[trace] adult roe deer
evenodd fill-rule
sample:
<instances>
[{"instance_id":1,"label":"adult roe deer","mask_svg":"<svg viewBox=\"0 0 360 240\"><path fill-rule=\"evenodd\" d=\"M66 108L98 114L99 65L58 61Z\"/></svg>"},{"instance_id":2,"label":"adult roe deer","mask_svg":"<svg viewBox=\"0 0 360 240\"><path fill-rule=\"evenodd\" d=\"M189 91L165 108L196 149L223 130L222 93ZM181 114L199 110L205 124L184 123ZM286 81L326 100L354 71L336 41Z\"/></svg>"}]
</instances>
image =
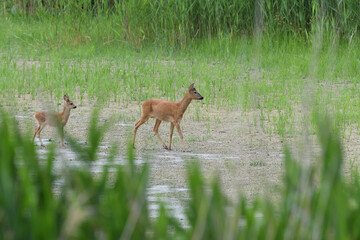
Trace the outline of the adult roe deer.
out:
<instances>
[{"instance_id":1,"label":"adult roe deer","mask_svg":"<svg viewBox=\"0 0 360 240\"><path fill-rule=\"evenodd\" d=\"M185 146L182 133L180 127L180 122L182 118L184 113L192 100L202 100L203 98L197 91L194 87L194 82L189 87L183 99L179 102L172 102L164 100L158 99L150 99L146 101L142 104L142 114L140 119L135 125L133 133L133 147L135 144L135 140L137 129L150 118L155 118L156 122L153 130L159 139L165 149L171 150L171 146L173 131L175 126L177 130L181 140L183 148L183 151L185 151ZM162 121L171 122L170 133L169 148L166 145L158 133L158 129Z\"/></svg>"},{"instance_id":2,"label":"adult roe deer","mask_svg":"<svg viewBox=\"0 0 360 240\"><path fill-rule=\"evenodd\" d=\"M33 138L33 142L37 133L41 146L44 146L40 136L40 134L44 127L47 125L54 127L59 127L60 129L61 141L61 146L64 146L63 137L63 129L67 122L69 118L71 109L75 109L76 107L73 102L69 100L68 94L64 94L63 98L65 102L63 107L63 111L58 113L53 113L45 111L38 112L34 114L34 117L37 121L38 125L35 129Z\"/></svg>"}]
</instances>

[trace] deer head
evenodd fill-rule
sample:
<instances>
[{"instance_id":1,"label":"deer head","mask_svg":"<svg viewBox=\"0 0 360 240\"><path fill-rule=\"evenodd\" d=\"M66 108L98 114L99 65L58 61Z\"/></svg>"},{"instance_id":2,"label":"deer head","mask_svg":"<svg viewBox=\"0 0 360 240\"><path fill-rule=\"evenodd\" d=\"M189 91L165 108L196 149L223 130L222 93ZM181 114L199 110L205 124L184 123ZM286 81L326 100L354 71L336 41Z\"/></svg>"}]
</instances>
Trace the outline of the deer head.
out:
<instances>
[{"instance_id":1,"label":"deer head","mask_svg":"<svg viewBox=\"0 0 360 240\"><path fill-rule=\"evenodd\" d=\"M195 82L191 84L188 89L188 92L192 100L193 99L198 100L202 100L203 98L199 92L197 92L196 88L194 86Z\"/></svg>"},{"instance_id":2,"label":"deer head","mask_svg":"<svg viewBox=\"0 0 360 240\"><path fill-rule=\"evenodd\" d=\"M67 94L66 93L63 97L63 98L65 102L64 107L71 109L73 109L77 108L75 104L71 101L70 100Z\"/></svg>"}]
</instances>

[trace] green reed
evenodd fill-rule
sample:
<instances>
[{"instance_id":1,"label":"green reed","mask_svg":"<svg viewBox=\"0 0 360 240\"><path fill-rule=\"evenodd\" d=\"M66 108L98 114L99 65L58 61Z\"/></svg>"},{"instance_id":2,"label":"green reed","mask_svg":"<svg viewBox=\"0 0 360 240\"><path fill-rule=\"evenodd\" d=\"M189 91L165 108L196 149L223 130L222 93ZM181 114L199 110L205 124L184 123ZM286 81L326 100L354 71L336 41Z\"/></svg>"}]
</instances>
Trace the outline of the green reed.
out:
<instances>
[{"instance_id":1,"label":"green reed","mask_svg":"<svg viewBox=\"0 0 360 240\"><path fill-rule=\"evenodd\" d=\"M185 47L192 43L194 39L220 38L227 34L232 38L252 35L258 27L266 34L273 36L282 33L300 35L307 37L314 31L315 24L321 19L328 32L334 31L347 38L356 34L360 23L360 6L356 0L347 0L343 1L331 0L327 1L323 0L278 0L236 1L218 0L214 1L200 0L139 0L133 1L129 0L123 1L110 0L100 1L81 0L71 1L59 0L51 1L29 0L5 0L1 7L1 15L5 16L26 17L31 21L49 21L54 23L54 27L58 29L59 37L63 37L62 41L71 36L75 42L73 44L89 41L88 34L88 26L98 24L95 28L102 42L121 41L128 42L137 48L148 41L164 43L169 46ZM72 23L72 30L66 35L61 32L63 24L56 24L56 22Z\"/></svg>"}]
</instances>

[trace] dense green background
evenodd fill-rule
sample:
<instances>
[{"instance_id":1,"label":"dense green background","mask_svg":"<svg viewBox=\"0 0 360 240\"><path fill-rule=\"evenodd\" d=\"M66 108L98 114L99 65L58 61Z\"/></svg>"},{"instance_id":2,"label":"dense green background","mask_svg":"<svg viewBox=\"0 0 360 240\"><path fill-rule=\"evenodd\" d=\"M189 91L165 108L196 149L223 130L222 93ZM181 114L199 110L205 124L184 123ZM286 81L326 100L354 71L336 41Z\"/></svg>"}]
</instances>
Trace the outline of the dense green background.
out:
<instances>
[{"instance_id":1,"label":"dense green background","mask_svg":"<svg viewBox=\"0 0 360 240\"><path fill-rule=\"evenodd\" d=\"M79 0L72 1L62 0L5 0L2 9L2 15L20 16L35 20L55 20L54 25L70 22L74 23L74 34L78 34L79 41L90 41L83 36L89 29L98 31L98 40L105 41L127 41L137 47L141 46L145 41L165 43L170 46L188 46L194 39L215 38L221 39L225 36L232 38L250 36L259 30L271 36L281 33L299 35L307 38L314 30L314 23L322 21L327 31L334 31L347 38L357 32L360 24L360 6L357 0L258 0L216 0L212 1L206 0ZM57 22L60 18L63 22Z\"/></svg>"}]
</instances>

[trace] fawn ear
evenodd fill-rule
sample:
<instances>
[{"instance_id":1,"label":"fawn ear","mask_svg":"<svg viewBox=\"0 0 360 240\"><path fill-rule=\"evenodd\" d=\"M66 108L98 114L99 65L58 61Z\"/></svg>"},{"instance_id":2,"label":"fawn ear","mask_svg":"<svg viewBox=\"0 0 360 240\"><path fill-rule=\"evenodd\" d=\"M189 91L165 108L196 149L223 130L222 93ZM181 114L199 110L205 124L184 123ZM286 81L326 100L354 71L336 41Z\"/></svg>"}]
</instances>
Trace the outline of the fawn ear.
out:
<instances>
[{"instance_id":1,"label":"fawn ear","mask_svg":"<svg viewBox=\"0 0 360 240\"><path fill-rule=\"evenodd\" d=\"M194 86L195 82L193 83L189 86L188 90L190 90L194 89Z\"/></svg>"},{"instance_id":2,"label":"fawn ear","mask_svg":"<svg viewBox=\"0 0 360 240\"><path fill-rule=\"evenodd\" d=\"M67 94L66 93L63 97L63 98L67 103L69 100L69 98Z\"/></svg>"}]
</instances>

